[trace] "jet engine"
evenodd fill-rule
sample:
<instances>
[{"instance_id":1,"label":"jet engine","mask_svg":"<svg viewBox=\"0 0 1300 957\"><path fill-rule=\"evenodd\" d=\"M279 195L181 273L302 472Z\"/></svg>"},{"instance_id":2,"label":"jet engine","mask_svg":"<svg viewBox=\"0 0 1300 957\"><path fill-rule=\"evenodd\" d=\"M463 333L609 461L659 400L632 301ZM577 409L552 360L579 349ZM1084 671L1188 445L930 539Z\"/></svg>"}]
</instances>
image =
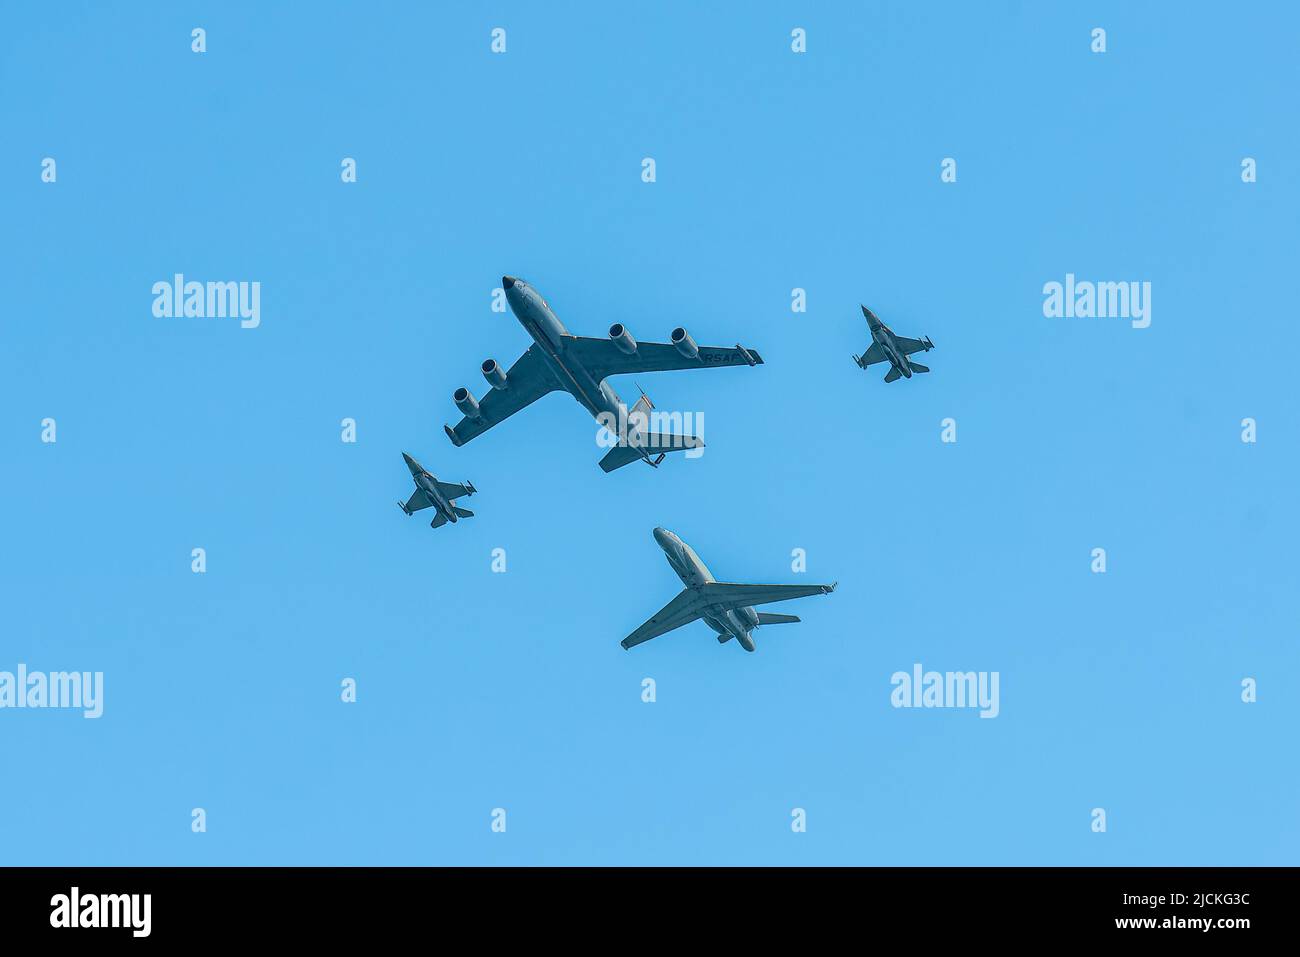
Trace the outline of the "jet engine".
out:
<instances>
[{"instance_id":1,"label":"jet engine","mask_svg":"<svg viewBox=\"0 0 1300 957\"><path fill-rule=\"evenodd\" d=\"M508 387L507 375L499 366L497 362L493 359L489 358L481 364L482 373L489 384L493 389L503 390Z\"/></svg>"},{"instance_id":2,"label":"jet engine","mask_svg":"<svg viewBox=\"0 0 1300 957\"><path fill-rule=\"evenodd\" d=\"M481 415L478 402L473 395L467 388L461 387L454 392L453 397L454 402L463 415L473 419L478 419Z\"/></svg>"},{"instance_id":3,"label":"jet engine","mask_svg":"<svg viewBox=\"0 0 1300 957\"><path fill-rule=\"evenodd\" d=\"M610 327L608 335L619 350L625 354L631 355L637 352L637 342L621 323L615 323Z\"/></svg>"},{"instance_id":4,"label":"jet engine","mask_svg":"<svg viewBox=\"0 0 1300 957\"><path fill-rule=\"evenodd\" d=\"M745 606L736 610L736 615L739 620L750 628L758 626L759 620L756 612L750 606Z\"/></svg>"},{"instance_id":5,"label":"jet engine","mask_svg":"<svg viewBox=\"0 0 1300 957\"><path fill-rule=\"evenodd\" d=\"M698 357L698 346L688 332L682 327L677 327L671 331L670 340L679 353L685 357L693 359Z\"/></svg>"}]
</instances>

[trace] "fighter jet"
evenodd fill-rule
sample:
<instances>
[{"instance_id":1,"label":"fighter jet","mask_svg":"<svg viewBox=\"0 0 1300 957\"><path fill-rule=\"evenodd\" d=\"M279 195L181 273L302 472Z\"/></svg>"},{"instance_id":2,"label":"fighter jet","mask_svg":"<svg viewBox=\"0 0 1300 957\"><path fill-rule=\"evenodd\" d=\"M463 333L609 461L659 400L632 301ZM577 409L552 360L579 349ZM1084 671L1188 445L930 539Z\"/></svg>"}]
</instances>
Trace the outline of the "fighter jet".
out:
<instances>
[{"instance_id":1,"label":"fighter jet","mask_svg":"<svg viewBox=\"0 0 1300 957\"><path fill-rule=\"evenodd\" d=\"M437 511L431 523L432 528L440 527L448 522L455 523L460 519L474 516L472 511L456 506L454 499L474 494L476 490L470 481L462 485L439 481L408 454L402 454L417 488L406 503L398 502L399 506L408 517L418 510L432 507Z\"/></svg>"},{"instance_id":2,"label":"fighter jet","mask_svg":"<svg viewBox=\"0 0 1300 957\"><path fill-rule=\"evenodd\" d=\"M892 367L884 378L884 382L893 382L901 376L909 378L915 373L927 373L931 370L926 366L909 360L908 356L918 351L928 351L935 347L929 338L915 339L898 336L874 315L866 306L862 305L862 311L868 322L873 342L867 351L861 356L853 356L854 361L864 370L871 364L888 361Z\"/></svg>"},{"instance_id":3,"label":"fighter jet","mask_svg":"<svg viewBox=\"0 0 1300 957\"><path fill-rule=\"evenodd\" d=\"M666 528L656 527L653 531L654 538L663 550L670 565L687 587L652 617L620 643L627 649L702 618L717 635L718 641L724 643L734 637L745 651L754 652L756 647L751 632L759 625L799 622L798 616L755 612L752 606L819 594L829 594L835 590L837 584L785 585L718 583L691 547Z\"/></svg>"},{"instance_id":4,"label":"fighter jet","mask_svg":"<svg viewBox=\"0 0 1300 957\"><path fill-rule=\"evenodd\" d=\"M552 391L565 391L606 427L618 422L617 444L601 459L600 468L608 472L639 460L656 467L668 451L703 447L699 437L655 432L646 427L652 405L644 393L630 411L607 381L608 377L622 374L762 364L761 355L739 345L734 348L699 346L683 326L672 330L669 343L638 343L621 322L611 325L606 339L575 336L567 332L541 294L525 280L505 275L502 281L507 300L515 316L534 342L506 372L492 358L482 362L481 371L492 390L480 401L464 386L453 393L453 401L465 417L454 427L444 426L453 444L461 446Z\"/></svg>"}]
</instances>

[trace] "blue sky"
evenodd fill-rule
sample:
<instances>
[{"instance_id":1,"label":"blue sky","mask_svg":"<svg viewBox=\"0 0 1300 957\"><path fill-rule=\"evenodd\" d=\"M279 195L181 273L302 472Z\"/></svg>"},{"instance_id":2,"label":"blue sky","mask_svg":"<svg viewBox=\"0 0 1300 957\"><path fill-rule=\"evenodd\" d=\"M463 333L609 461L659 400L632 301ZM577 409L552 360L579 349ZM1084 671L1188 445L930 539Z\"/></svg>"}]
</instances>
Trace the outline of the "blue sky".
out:
<instances>
[{"instance_id":1,"label":"blue sky","mask_svg":"<svg viewBox=\"0 0 1300 957\"><path fill-rule=\"evenodd\" d=\"M1173 4L559 4L200 5L36 5L7 11L0 35L0 234L8 299L0 355L2 669L103 671L105 713L1 710L0 864L1284 864L1297 860L1297 618L1293 276L1297 219L1294 9ZM459 384L482 394L481 359L513 362L529 340L490 299L504 272L529 278L573 333L599 336L616 320L647 342L683 323L700 343L757 347L763 367L640 377L659 408L704 412L705 455L602 474L591 421L567 396L552 396L459 450L441 433ZM782 606L804 622L757 632L758 654L718 645L700 623L625 653L617 643L680 587L650 534L656 524L677 531L724 581L840 581L836 594ZM151 285L180 271L191 279L260 281L262 325L153 317ZM1000 672L1000 715L890 707L890 676L919 662L928 669ZM1044 318L1042 287L1066 274L1152 283L1152 322ZM932 336L931 375L889 385L849 361L868 344L861 301L902 334ZM474 520L436 531L393 506L410 491L402 450L448 481L474 480ZM340 183L341 158L357 159L358 183ZM491 28L507 29L507 53L490 53ZM1258 160L1258 183L1241 182L1242 157ZM190 52L191 28L207 29L207 53ZM790 52L792 28L807 29L808 53ZM344 677L357 679L358 702L339 702ZM957 183L940 182L942 158L957 159ZM807 313L790 312L792 288L807 289ZM342 418L357 420L357 443L339 441ZM190 572L193 547L207 549L207 573ZM1107 549L1107 573L1089 571L1094 547ZM1096 26L1108 30L1105 55L1088 49ZM1258 680L1258 702L1240 701L1244 677ZM57 443L41 443L43 418L57 419ZM1240 441L1244 417L1257 419L1258 442ZM41 183L42 158L57 160L57 182ZM194 807L206 809L207 833L190 832ZM656 159L657 182L641 182L642 158Z\"/></svg>"}]
</instances>

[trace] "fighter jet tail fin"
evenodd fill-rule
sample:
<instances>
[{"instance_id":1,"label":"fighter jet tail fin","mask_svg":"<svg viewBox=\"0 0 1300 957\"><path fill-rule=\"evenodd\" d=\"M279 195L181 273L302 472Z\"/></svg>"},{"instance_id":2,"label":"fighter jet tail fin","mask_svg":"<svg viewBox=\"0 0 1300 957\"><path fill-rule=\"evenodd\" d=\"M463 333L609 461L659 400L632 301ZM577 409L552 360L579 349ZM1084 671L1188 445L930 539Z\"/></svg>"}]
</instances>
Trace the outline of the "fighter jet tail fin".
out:
<instances>
[{"instance_id":1,"label":"fighter jet tail fin","mask_svg":"<svg viewBox=\"0 0 1300 957\"><path fill-rule=\"evenodd\" d=\"M910 365L913 372L918 373L927 373L931 371L929 367L913 362Z\"/></svg>"},{"instance_id":2,"label":"fighter jet tail fin","mask_svg":"<svg viewBox=\"0 0 1300 957\"><path fill-rule=\"evenodd\" d=\"M692 435L674 435L666 433L647 433L631 436L628 443L613 447L600 461L600 467L607 473L640 460L656 466L667 453L701 448L705 445L702 440Z\"/></svg>"},{"instance_id":3,"label":"fighter jet tail fin","mask_svg":"<svg viewBox=\"0 0 1300 957\"><path fill-rule=\"evenodd\" d=\"M798 616L785 614L757 612L758 623L761 625L787 623L797 623L801 620Z\"/></svg>"},{"instance_id":4,"label":"fighter jet tail fin","mask_svg":"<svg viewBox=\"0 0 1300 957\"><path fill-rule=\"evenodd\" d=\"M460 518L474 517L474 512L470 510L457 506L453 506L452 511Z\"/></svg>"}]
</instances>

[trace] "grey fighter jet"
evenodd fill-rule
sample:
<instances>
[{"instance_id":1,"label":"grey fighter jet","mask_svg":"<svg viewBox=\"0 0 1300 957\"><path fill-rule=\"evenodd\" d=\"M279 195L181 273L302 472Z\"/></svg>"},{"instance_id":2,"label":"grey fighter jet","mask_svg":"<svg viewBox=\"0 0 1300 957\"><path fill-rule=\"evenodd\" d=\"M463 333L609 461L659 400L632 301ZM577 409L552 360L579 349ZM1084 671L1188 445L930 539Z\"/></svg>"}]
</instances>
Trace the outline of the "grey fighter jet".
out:
<instances>
[{"instance_id":1,"label":"grey fighter jet","mask_svg":"<svg viewBox=\"0 0 1300 957\"><path fill-rule=\"evenodd\" d=\"M725 583L716 581L694 550L671 531L658 526L652 533L665 554L670 565L686 586L673 600L620 643L627 649L702 618L717 635L719 643L724 643L734 637L747 653L756 651L751 632L759 625L799 622L798 616L755 612L752 606L819 594L830 594L837 584L783 585Z\"/></svg>"},{"instance_id":2,"label":"grey fighter jet","mask_svg":"<svg viewBox=\"0 0 1300 957\"><path fill-rule=\"evenodd\" d=\"M607 380L611 375L762 364L761 355L739 345L734 348L698 346L683 326L672 330L669 343L638 343L621 323L612 324L605 339L574 336L566 330L540 293L526 281L506 275L502 280L507 302L534 342L508 370L503 370L494 359L486 359L480 368L492 390L479 401L464 387L457 389L452 399L464 417L455 427L444 427L454 445L463 445L550 392L567 391L603 426L618 423L617 442L599 463L606 473L639 460L656 467L668 451L701 447L704 443L696 436L656 432L646 427L652 405L644 395L629 411Z\"/></svg>"},{"instance_id":3,"label":"grey fighter jet","mask_svg":"<svg viewBox=\"0 0 1300 957\"><path fill-rule=\"evenodd\" d=\"M470 481L462 485L440 481L407 454L402 453L415 484L415 490L406 503L398 502L399 506L408 517L418 510L433 507L436 513L430 526L437 529L448 522L456 523L458 519L472 517L474 513L455 504L455 499L474 494L476 490Z\"/></svg>"},{"instance_id":4,"label":"grey fighter jet","mask_svg":"<svg viewBox=\"0 0 1300 957\"><path fill-rule=\"evenodd\" d=\"M868 350L862 356L852 356L858 366L865 370L870 364L889 361L891 368L884 378L886 383L896 381L900 376L910 378L915 373L927 373L931 371L927 366L908 360L911 354L921 351L928 351L935 347L929 338L913 339L896 335L863 304L862 311L867 320L873 341Z\"/></svg>"}]
</instances>

